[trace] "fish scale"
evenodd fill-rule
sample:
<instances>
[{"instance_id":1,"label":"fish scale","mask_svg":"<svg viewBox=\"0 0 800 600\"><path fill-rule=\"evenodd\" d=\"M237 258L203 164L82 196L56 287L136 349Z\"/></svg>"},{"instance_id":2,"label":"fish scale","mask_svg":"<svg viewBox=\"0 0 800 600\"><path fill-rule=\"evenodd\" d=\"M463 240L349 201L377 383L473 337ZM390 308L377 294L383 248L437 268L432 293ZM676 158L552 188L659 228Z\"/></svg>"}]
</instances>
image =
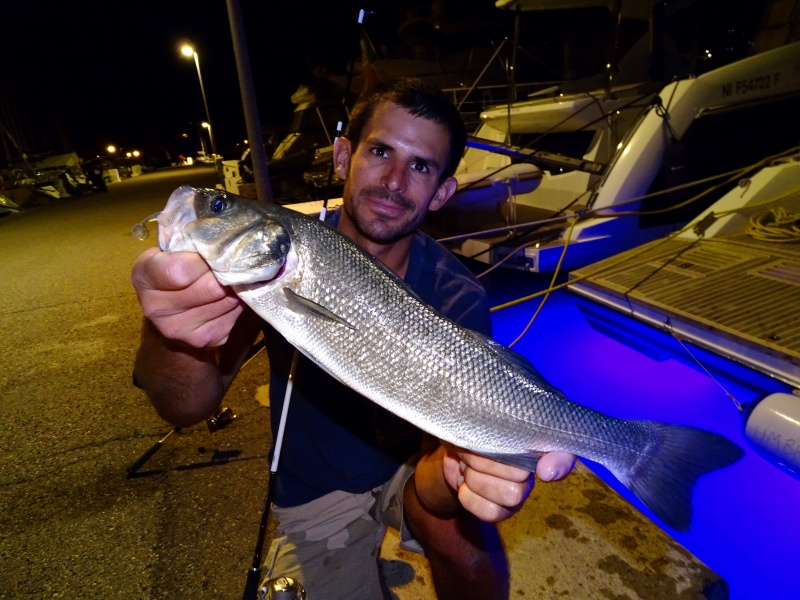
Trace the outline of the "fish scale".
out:
<instances>
[{"instance_id":1,"label":"fish scale","mask_svg":"<svg viewBox=\"0 0 800 600\"><path fill-rule=\"evenodd\" d=\"M359 393L438 438L505 463L534 471L540 452L562 450L603 464L667 525L683 531L691 526L691 490L698 477L739 460L742 449L718 434L694 428L655 422L617 419L569 401L520 356L488 338L459 326L417 298L405 283L345 237L324 223L279 206L249 201L221 191L181 187L173 193L159 219L161 249L199 251L222 283L235 282L233 289L254 311L324 370Z\"/></svg>"}]
</instances>

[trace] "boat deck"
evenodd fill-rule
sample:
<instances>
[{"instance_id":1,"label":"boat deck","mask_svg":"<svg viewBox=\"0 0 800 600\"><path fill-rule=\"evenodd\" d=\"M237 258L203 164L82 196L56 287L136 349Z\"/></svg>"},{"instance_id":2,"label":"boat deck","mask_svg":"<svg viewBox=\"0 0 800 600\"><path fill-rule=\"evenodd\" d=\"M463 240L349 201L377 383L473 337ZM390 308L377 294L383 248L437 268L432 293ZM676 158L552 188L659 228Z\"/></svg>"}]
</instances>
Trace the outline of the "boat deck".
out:
<instances>
[{"instance_id":1,"label":"boat deck","mask_svg":"<svg viewBox=\"0 0 800 600\"><path fill-rule=\"evenodd\" d=\"M681 338L767 373L800 388L800 320L797 316L800 305L800 242L780 243L757 240L743 231L707 239L669 238L653 242L572 272L570 290L637 318Z\"/></svg>"}]
</instances>

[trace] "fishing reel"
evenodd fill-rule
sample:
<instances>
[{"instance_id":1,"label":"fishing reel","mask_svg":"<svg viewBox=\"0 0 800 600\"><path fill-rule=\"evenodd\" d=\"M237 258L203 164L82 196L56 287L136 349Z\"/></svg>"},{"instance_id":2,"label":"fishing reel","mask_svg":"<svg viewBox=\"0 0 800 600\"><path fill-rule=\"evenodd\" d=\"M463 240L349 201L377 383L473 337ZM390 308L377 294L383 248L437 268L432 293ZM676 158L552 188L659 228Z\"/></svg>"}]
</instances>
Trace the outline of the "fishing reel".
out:
<instances>
[{"instance_id":1,"label":"fishing reel","mask_svg":"<svg viewBox=\"0 0 800 600\"><path fill-rule=\"evenodd\" d=\"M173 427L164 437L159 440L150 448L143 453L127 470L128 477L132 477L137 476L138 472L141 468L163 445L168 438L174 433L180 430L178 427ZM209 432L213 433L226 427L235 420L237 416L230 407L226 407L207 419L206 422Z\"/></svg>"},{"instance_id":2,"label":"fishing reel","mask_svg":"<svg viewBox=\"0 0 800 600\"><path fill-rule=\"evenodd\" d=\"M235 420L237 416L230 407L224 407L214 415L208 418L206 421L209 432L213 433L226 427Z\"/></svg>"},{"instance_id":3,"label":"fishing reel","mask_svg":"<svg viewBox=\"0 0 800 600\"><path fill-rule=\"evenodd\" d=\"M259 590L258 595L259 600L305 600L306 596L305 590L299 582L290 577L279 577L268 580Z\"/></svg>"}]
</instances>

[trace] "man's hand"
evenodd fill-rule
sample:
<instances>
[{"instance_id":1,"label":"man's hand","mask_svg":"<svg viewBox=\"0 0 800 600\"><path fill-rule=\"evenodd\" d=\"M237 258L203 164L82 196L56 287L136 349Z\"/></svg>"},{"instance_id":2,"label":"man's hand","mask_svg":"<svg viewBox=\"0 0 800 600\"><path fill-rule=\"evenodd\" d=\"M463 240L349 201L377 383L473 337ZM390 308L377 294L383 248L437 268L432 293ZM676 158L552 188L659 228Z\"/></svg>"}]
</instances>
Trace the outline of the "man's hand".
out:
<instances>
[{"instance_id":1,"label":"man's hand","mask_svg":"<svg viewBox=\"0 0 800 600\"><path fill-rule=\"evenodd\" d=\"M143 313L164 337L182 342L196 348L212 348L221 346L226 342L233 326L243 309L243 304L230 288L219 284L207 264L198 253L187 252L163 253L157 248L149 248L138 257L132 268L131 282L136 291Z\"/></svg>"},{"instance_id":2,"label":"man's hand","mask_svg":"<svg viewBox=\"0 0 800 600\"><path fill-rule=\"evenodd\" d=\"M517 511L533 489L534 483L533 474L519 468L503 464L462 449L447 447L443 462L445 478L450 486L457 491L458 500L464 508L486 522L498 522L506 519Z\"/></svg>"},{"instance_id":3,"label":"man's hand","mask_svg":"<svg viewBox=\"0 0 800 600\"><path fill-rule=\"evenodd\" d=\"M508 518L518 511L533 489L534 483L533 474L523 469L503 464L462 449L443 444L439 452L445 481L457 494L458 502L467 510L482 520L489 522L498 522ZM572 455L562 452L551 452L543 455L537 466L537 474L542 481L558 480L566 476L572 469L576 458Z\"/></svg>"}]
</instances>

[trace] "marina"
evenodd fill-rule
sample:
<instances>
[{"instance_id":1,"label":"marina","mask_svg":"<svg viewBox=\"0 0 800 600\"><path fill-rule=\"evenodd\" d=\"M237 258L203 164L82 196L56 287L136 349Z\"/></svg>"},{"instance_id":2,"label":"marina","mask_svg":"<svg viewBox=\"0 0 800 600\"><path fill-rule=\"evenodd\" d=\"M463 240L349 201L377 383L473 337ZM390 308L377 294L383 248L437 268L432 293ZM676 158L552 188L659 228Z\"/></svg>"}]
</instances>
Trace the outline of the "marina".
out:
<instances>
[{"instance_id":1,"label":"marina","mask_svg":"<svg viewBox=\"0 0 800 600\"><path fill-rule=\"evenodd\" d=\"M551 384L574 402L621 419L652 420L713 431L742 448L743 458L697 480L689 531L672 530L600 464L582 458L564 481L538 483L519 513L499 525L511 568L511 598L669 600L798 600L800 594L800 319L800 76L800 1L771 0L731 8L722 2L496 0L495 7L513 19L488 25L505 31L502 43L477 44L480 28L407 14L396 34L426 56L376 59L384 41L373 44L359 21L361 59L350 58L348 75L314 67L313 77L333 85L324 96L309 82L296 87L290 130L261 128L276 200L310 216L338 208L343 181L330 175L331 146L339 113L374 77L420 73L447 89L471 129L457 178L459 191L444 209L429 216L422 228L465 261L488 291L495 340L521 354ZM181 154L199 140L203 161L170 159L166 164L98 156L106 194L91 188L77 151L46 157L25 153L24 136L10 126L3 133L9 169L0 170L0 238L15 254L5 262L0 327L12 357L0 378L8 425L0 430L1 597L238 598L277 533L273 518L265 534L271 450L269 362L256 346L224 400L229 420L215 428L210 420L182 429L166 425L131 379L142 316L129 276L136 257L157 239L133 239L130 226L161 209L172 190L185 183L257 197L255 155L241 146L227 119L238 101L232 79L224 86L207 77L217 140L229 139L224 158L213 148L209 113L196 51L194 57L207 122L190 121L196 132L182 135ZM392 600L436 600L427 560L399 548L397 531L387 532L379 563ZM516 80L524 43L506 29L527 10L554 30L523 29L531 39L554 34L547 58L564 54L557 82L532 54L525 67L540 78L533 84ZM703 26L725 22L729 12L753 13L765 11L737 46L740 22L706 47ZM209 36L198 46L212 68L225 64ZM486 61L502 68L491 81L470 83ZM269 92L281 76L275 64L260 64ZM274 15L261 6L252 21L263 34ZM135 109L154 118L169 108L164 100ZM216 27L220 22L199 5L190 8ZM449 35L460 52L441 56ZM138 32L151 25L133 21L124 29ZM260 45L254 58L277 56ZM577 18L584 9L601 19ZM288 43L282 64L296 52Z\"/></svg>"}]
</instances>

